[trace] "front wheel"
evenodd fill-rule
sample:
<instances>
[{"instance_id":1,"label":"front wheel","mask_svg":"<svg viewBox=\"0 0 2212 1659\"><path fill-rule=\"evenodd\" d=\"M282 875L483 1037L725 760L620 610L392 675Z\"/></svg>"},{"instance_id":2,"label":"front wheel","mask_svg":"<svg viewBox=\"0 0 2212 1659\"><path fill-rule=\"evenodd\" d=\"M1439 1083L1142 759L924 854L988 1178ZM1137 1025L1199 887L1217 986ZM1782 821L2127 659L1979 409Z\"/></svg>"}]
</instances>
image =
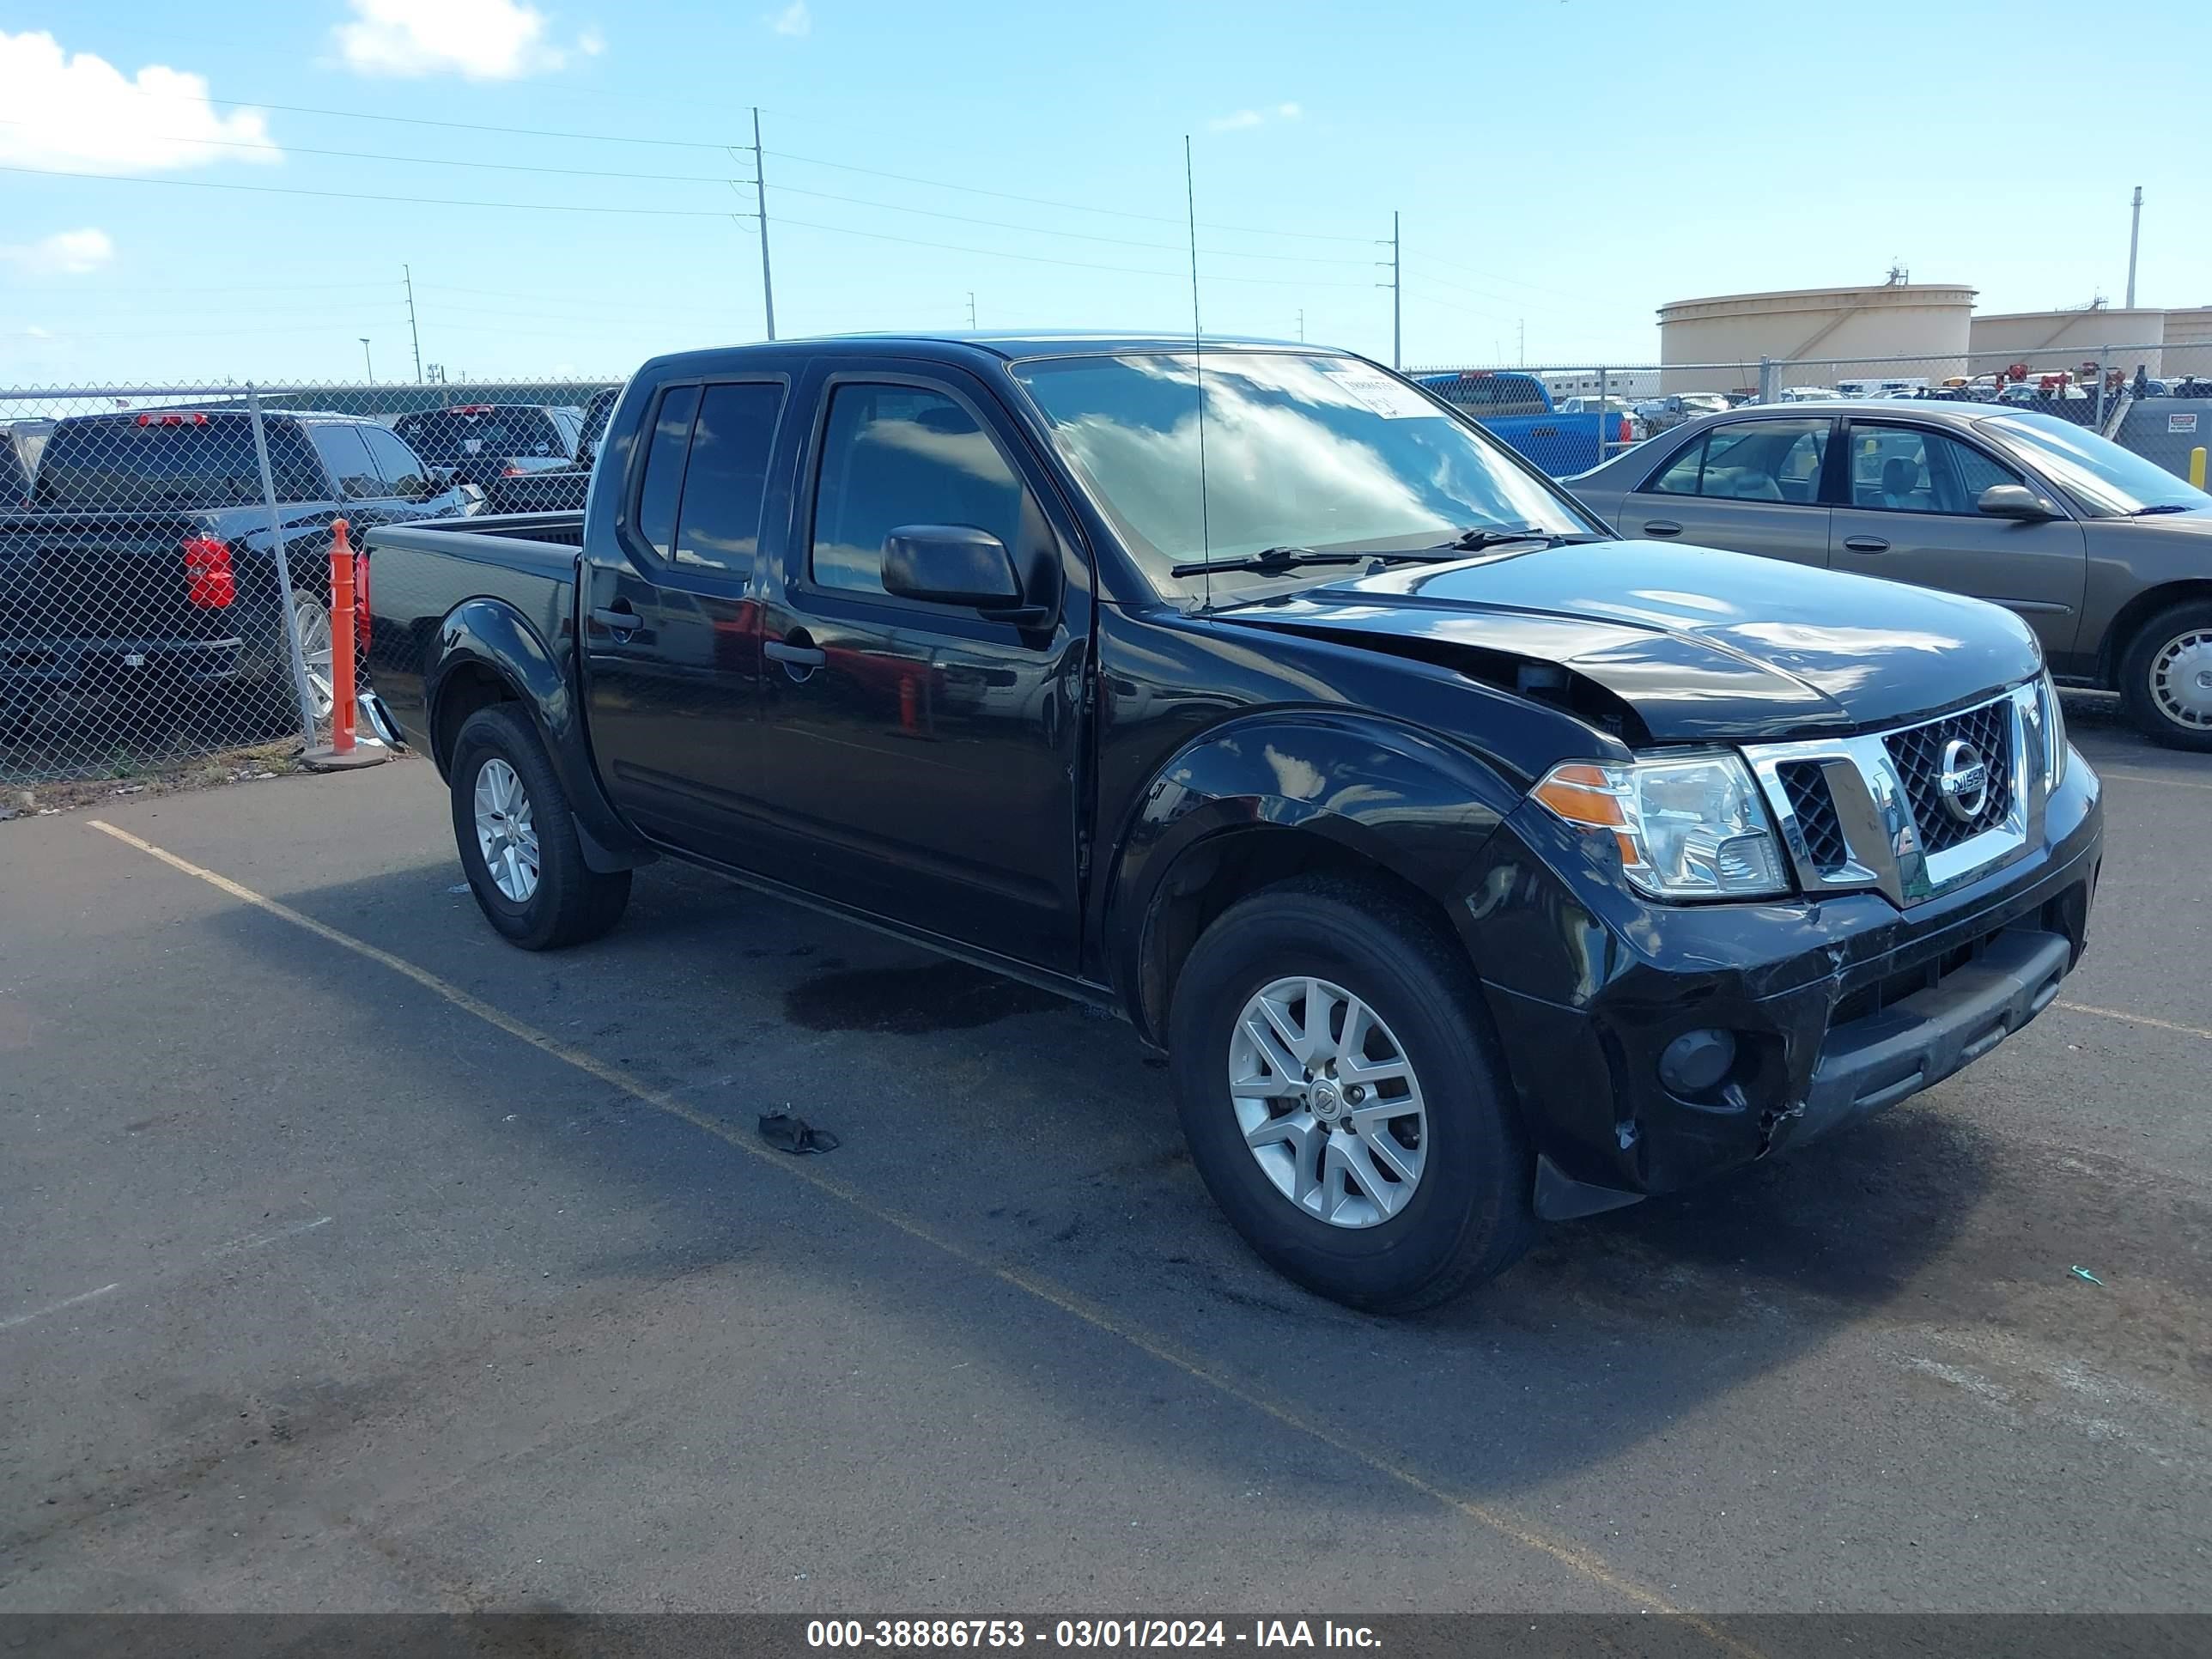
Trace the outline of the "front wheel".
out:
<instances>
[{"instance_id":1,"label":"front wheel","mask_svg":"<svg viewBox=\"0 0 2212 1659\"><path fill-rule=\"evenodd\" d=\"M1435 1305L1511 1265L1532 1237L1533 1157L1517 1121L1475 980L1462 956L1395 895L1355 883L1316 878L1267 889L1225 911L1195 944L1176 986L1170 1020L1171 1060L1186 1138L1207 1188L1248 1243L1276 1269L1322 1296L1368 1310L1399 1314Z\"/></svg>"},{"instance_id":2,"label":"front wheel","mask_svg":"<svg viewBox=\"0 0 2212 1659\"><path fill-rule=\"evenodd\" d=\"M2153 617L2139 629L2121 656L2119 687L2130 723L2153 739L2172 747L2201 751L2212 750L2212 602L2197 601L2175 605Z\"/></svg>"},{"instance_id":3,"label":"front wheel","mask_svg":"<svg viewBox=\"0 0 2212 1659\"><path fill-rule=\"evenodd\" d=\"M525 950L556 949L587 941L605 933L621 918L631 889L630 872L598 872L586 864L564 791L529 719L515 704L503 703L480 709L465 721L456 738L449 776L453 824L464 871L479 907L495 930Z\"/></svg>"}]
</instances>

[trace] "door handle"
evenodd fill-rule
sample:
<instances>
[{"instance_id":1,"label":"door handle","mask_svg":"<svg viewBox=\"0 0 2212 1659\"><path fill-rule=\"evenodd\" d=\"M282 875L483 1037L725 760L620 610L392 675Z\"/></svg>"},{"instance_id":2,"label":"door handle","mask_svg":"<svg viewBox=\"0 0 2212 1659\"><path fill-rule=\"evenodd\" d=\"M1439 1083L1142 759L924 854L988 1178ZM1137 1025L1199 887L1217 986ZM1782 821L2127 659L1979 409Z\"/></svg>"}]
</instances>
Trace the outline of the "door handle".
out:
<instances>
[{"instance_id":1,"label":"door handle","mask_svg":"<svg viewBox=\"0 0 2212 1659\"><path fill-rule=\"evenodd\" d=\"M1653 520L1644 522L1643 528L1647 536L1670 537L1680 534L1683 527L1677 522L1662 520Z\"/></svg>"},{"instance_id":2,"label":"door handle","mask_svg":"<svg viewBox=\"0 0 2212 1659\"><path fill-rule=\"evenodd\" d=\"M1851 550L1863 553L1877 553L1888 550L1892 544L1887 539L1876 536L1863 534L1846 536L1844 541L1844 547Z\"/></svg>"},{"instance_id":3,"label":"door handle","mask_svg":"<svg viewBox=\"0 0 2212 1659\"><path fill-rule=\"evenodd\" d=\"M626 608L594 608L589 613L590 620L617 634L626 635L641 627L642 619L634 611Z\"/></svg>"},{"instance_id":4,"label":"door handle","mask_svg":"<svg viewBox=\"0 0 2212 1659\"><path fill-rule=\"evenodd\" d=\"M794 667L816 668L826 665L826 652L819 647L780 641L771 641L763 643L762 649L766 658Z\"/></svg>"}]
</instances>

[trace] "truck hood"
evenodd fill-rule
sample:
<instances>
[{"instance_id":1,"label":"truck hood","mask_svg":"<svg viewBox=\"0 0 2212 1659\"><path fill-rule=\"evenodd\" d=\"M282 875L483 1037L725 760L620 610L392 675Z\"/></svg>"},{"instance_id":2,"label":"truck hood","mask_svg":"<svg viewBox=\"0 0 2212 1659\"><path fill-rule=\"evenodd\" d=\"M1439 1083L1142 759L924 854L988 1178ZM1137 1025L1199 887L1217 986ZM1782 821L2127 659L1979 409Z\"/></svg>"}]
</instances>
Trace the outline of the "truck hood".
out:
<instances>
[{"instance_id":1,"label":"truck hood","mask_svg":"<svg viewBox=\"0 0 2212 1659\"><path fill-rule=\"evenodd\" d=\"M2033 634L2012 613L1992 605L1891 582L1705 548L1649 541L1608 541L1478 556L1451 564L1403 567L1216 613L1223 623L1289 630L1450 665L1488 683L1517 685L1526 665L1561 669L1591 685L1628 709L1654 742L1747 741L1828 734L1902 724L2020 682L2042 665Z\"/></svg>"}]
</instances>

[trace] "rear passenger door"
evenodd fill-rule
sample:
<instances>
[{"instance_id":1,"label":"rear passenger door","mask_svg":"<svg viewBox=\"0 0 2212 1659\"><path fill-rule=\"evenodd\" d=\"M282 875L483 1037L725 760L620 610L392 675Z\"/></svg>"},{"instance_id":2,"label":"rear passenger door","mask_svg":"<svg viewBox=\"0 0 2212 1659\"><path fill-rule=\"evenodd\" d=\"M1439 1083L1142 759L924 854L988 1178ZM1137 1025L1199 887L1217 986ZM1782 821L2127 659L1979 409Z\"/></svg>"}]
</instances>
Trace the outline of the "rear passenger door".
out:
<instances>
[{"instance_id":1,"label":"rear passenger door","mask_svg":"<svg viewBox=\"0 0 2212 1659\"><path fill-rule=\"evenodd\" d=\"M2061 663L2073 652L2086 583L2086 537L2080 524L2061 515L2039 523L1982 515L1976 504L1983 490L2000 483L2026 484L2057 510L2058 503L2012 465L1960 436L1910 422L1852 419L1847 427L1839 501L1832 518L1832 563L1837 568L1985 599L2013 610L2036 630L2048 659Z\"/></svg>"},{"instance_id":2,"label":"rear passenger door","mask_svg":"<svg viewBox=\"0 0 2212 1659\"><path fill-rule=\"evenodd\" d=\"M615 516L614 547L590 541L582 573L584 685L593 755L605 788L629 821L654 839L726 862L742 863L746 838L738 822L757 789L759 605L753 587L770 470L787 387L781 377L665 386L649 413L642 465L631 467Z\"/></svg>"},{"instance_id":3,"label":"rear passenger door","mask_svg":"<svg viewBox=\"0 0 2212 1659\"><path fill-rule=\"evenodd\" d=\"M1680 541L1818 566L1829 563L1829 509L1822 501L1821 483L1835 424L1832 418L1792 416L1722 422L1704 428L1658 459L1641 484L1625 496L1616 526L1624 536Z\"/></svg>"}]
</instances>

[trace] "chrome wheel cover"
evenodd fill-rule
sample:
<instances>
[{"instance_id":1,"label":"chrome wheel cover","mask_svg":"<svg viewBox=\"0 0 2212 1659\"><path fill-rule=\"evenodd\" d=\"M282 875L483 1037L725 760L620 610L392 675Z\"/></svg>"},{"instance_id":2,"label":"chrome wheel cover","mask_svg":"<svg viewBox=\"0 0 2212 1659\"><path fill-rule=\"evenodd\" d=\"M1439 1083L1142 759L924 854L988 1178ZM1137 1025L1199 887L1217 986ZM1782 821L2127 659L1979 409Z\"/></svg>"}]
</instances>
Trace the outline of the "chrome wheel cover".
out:
<instances>
[{"instance_id":1,"label":"chrome wheel cover","mask_svg":"<svg viewBox=\"0 0 2212 1659\"><path fill-rule=\"evenodd\" d=\"M2196 629L2171 639L2153 655L2148 675L2150 693L2160 713L2173 724L2195 731L2212 730L2212 630Z\"/></svg>"},{"instance_id":2,"label":"chrome wheel cover","mask_svg":"<svg viewBox=\"0 0 2212 1659\"><path fill-rule=\"evenodd\" d=\"M1401 1046L1385 1023L1356 996L1326 980L1304 976L1276 980L1254 994L1239 1015L1228 1048L1229 1091L1243 1142L1276 1189L1307 1214L1333 1225L1353 1230L1381 1224L1403 1210L1419 1188L1428 1148L1425 1109L1419 1083Z\"/></svg>"},{"instance_id":3,"label":"chrome wheel cover","mask_svg":"<svg viewBox=\"0 0 2212 1659\"><path fill-rule=\"evenodd\" d=\"M301 655L314 705L313 712L318 719L329 717L334 707L331 622L326 609L311 599L301 599L295 605Z\"/></svg>"},{"instance_id":4,"label":"chrome wheel cover","mask_svg":"<svg viewBox=\"0 0 2212 1659\"><path fill-rule=\"evenodd\" d=\"M539 850L532 805L516 772L504 758L488 757L478 772L473 793L473 820L480 853L495 884L505 897L517 903L526 903L538 888Z\"/></svg>"}]
</instances>

